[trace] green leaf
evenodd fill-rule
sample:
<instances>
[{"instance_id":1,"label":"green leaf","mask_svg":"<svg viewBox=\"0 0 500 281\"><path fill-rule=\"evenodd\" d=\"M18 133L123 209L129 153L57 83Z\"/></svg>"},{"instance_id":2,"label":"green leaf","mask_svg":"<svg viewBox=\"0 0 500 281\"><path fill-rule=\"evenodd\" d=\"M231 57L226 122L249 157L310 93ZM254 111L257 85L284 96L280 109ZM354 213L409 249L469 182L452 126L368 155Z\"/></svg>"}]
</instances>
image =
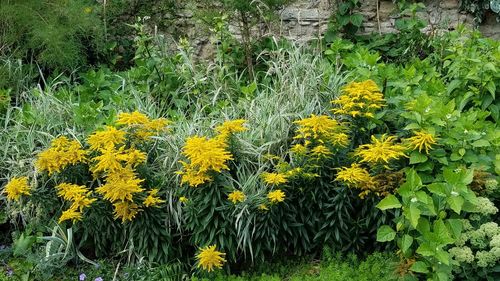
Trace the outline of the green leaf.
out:
<instances>
[{"instance_id":1,"label":"green leaf","mask_svg":"<svg viewBox=\"0 0 500 281\"><path fill-rule=\"evenodd\" d=\"M378 229L377 234L377 241L380 242L386 242L394 240L396 233L390 226L386 225L383 225Z\"/></svg>"},{"instance_id":2,"label":"green leaf","mask_svg":"<svg viewBox=\"0 0 500 281\"><path fill-rule=\"evenodd\" d=\"M450 206L450 208L458 214L460 214L462 207L464 203L464 199L459 195L451 195L451 196L447 198L447 201Z\"/></svg>"},{"instance_id":3,"label":"green leaf","mask_svg":"<svg viewBox=\"0 0 500 281\"><path fill-rule=\"evenodd\" d=\"M410 164L416 164L425 162L429 159L428 158L426 155L422 154L417 151L413 151L410 156Z\"/></svg>"},{"instance_id":4,"label":"green leaf","mask_svg":"<svg viewBox=\"0 0 500 281\"><path fill-rule=\"evenodd\" d=\"M400 208L402 206L400 202L397 198L397 197L391 194L392 195L389 195L379 202L376 207L380 209L380 210L384 210L396 208Z\"/></svg>"},{"instance_id":5,"label":"green leaf","mask_svg":"<svg viewBox=\"0 0 500 281\"><path fill-rule=\"evenodd\" d=\"M421 212L421 211L418 207L416 202L411 202L409 206L409 207L404 209L404 214L406 218L410 221L411 225L415 228L417 227L419 218L420 218Z\"/></svg>"},{"instance_id":6,"label":"green leaf","mask_svg":"<svg viewBox=\"0 0 500 281\"><path fill-rule=\"evenodd\" d=\"M490 142L486 140L482 139L479 139L472 143L472 146L475 147L485 147L490 146Z\"/></svg>"},{"instance_id":7,"label":"green leaf","mask_svg":"<svg viewBox=\"0 0 500 281\"><path fill-rule=\"evenodd\" d=\"M443 250L440 249L436 251L435 256L438 260L444 264L449 265L450 263L450 257L449 253Z\"/></svg>"},{"instance_id":8,"label":"green leaf","mask_svg":"<svg viewBox=\"0 0 500 281\"><path fill-rule=\"evenodd\" d=\"M410 248L413 242L413 237L407 234L404 234L401 241L401 250L404 252L402 253L408 254L407 252Z\"/></svg>"},{"instance_id":9,"label":"green leaf","mask_svg":"<svg viewBox=\"0 0 500 281\"><path fill-rule=\"evenodd\" d=\"M434 183L427 185L427 188L430 192L439 196L445 197L449 193L448 190L447 185L444 183Z\"/></svg>"},{"instance_id":10,"label":"green leaf","mask_svg":"<svg viewBox=\"0 0 500 281\"><path fill-rule=\"evenodd\" d=\"M456 239L461 235L462 227L463 229L462 221L459 219L449 219L448 218L447 223L451 231L454 238Z\"/></svg>"},{"instance_id":11,"label":"green leaf","mask_svg":"<svg viewBox=\"0 0 500 281\"><path fill-rule=\"evenodd\" d=\"M422 182L416 171L413 169L411 169L407 171L406 176L406 181L414 188L412 189L416 189L422 185Z\"/></svg>"},{"instance_id":12,"label":"green leaf","mask_svg":"<svg viewBox=\"0 0 500 281\"><path fill-rule=\"evenodd\" d=\"M420 245L415 252L423 256L433 256L435 253L435 249L427 242L425 242L421 244Z\"/></svg>"},{"instance_id":13,"label":"green leaf","mask_svg":"<svg viewBox=\"0 0 500 281\"><path fill-rule=\"evenodd\" d=\"M427 273L429 272L428 267L426 263L421 261L418 261L414 263L410 268L411 271L419 273Z\"/></svg>"},{"instance_id":14,"label":"green leaf","mask_svg":"<svg viewBox=\"0 0 500 281\"><path fill-rule=\"evenodd\" d=\"M439 219L434 222L434 232L437 236L442 244L449 244L454 242L454 239L452 239L448 230L443 220Z\"/></svg>"}]
</instances>

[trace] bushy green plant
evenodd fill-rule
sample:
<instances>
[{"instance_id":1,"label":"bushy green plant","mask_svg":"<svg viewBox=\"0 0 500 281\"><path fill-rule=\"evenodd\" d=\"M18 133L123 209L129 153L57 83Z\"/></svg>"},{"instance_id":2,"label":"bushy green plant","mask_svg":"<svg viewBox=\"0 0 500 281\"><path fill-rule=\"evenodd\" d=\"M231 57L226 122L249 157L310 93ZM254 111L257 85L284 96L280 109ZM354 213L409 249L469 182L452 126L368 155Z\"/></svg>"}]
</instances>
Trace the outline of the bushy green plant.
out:
<instances>
[{"instance_id":1,"label":"bushy green plant","mask_svg":"<svg viewBox=\"0 0 500 281\"><path fill-rule=\"evenodd\" d=\"M70 1L49 0L45 1L5 1L0 12L0 25L4 31L2 35L4 45L2 49L4 53L9 51L13 53L15 57L27 61L33 60L47 70L70 71L96 61L101 52L102 38L102 24L95 11L96 7L89 1Z\"/></svg>"}]
</instances>

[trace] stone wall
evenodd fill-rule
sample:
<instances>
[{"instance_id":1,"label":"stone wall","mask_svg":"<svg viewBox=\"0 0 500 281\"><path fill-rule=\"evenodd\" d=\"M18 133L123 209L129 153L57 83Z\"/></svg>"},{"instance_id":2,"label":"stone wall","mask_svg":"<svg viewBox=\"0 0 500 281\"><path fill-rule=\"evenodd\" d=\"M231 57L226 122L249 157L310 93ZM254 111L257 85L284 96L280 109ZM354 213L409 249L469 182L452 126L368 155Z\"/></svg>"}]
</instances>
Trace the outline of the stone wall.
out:
<instances>
[{"instance_id":1,"label":"stone wall","mask_svg":"<svg viewBox=\"0 0 500 281\"><path fill-rule=\"evenodd\" d=\"M336 0L298 0L295 4L291 5L280 12L281 22L280 32L282 36L301 41L306 41L315 38L325 32L330 18L336 7ZM429 31L433 29L452 30L460 23L471 25L473 24L473 18L469 15L460 12L459 7L459 0L430 0L425 2L426 7L425 11L419 13L419 16L426 19L429 24L423 31ZM390 0L361 0L362 5L359 11L364 17L363 25L360 31L363 34L369 34L373 32L387 33L396 31L394 26L397 16L395 4ZM500 23L496 22L494 16L490 16L480 28L484 35L500 39Z\"/></svg>"}]
</instances>

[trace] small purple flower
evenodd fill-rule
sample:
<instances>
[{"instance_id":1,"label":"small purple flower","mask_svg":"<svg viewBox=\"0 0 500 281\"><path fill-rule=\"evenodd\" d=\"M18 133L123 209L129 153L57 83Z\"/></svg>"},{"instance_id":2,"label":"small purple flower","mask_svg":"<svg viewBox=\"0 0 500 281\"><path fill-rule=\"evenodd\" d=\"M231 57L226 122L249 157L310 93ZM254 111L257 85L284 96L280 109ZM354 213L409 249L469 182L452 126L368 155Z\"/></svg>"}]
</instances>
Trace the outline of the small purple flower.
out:
<instances>
[{"instance_id":1,"label":"small purple flower","mask_svg":"<svg viewBox=\"0 0 500 281\"><path fill-rule=\"evenodd\" d=\"M84 281L86 278L87 277L85 273L83 273L79 275L79 281Z\"/></svg>"},{"instance_id":2,"label":"small purple flower","mask_svg":"<svg viewBox=\"0 0 500 281\"><path fill-rule=\"evenodd\" d=\"M102 277L98 277L93 280L95 281L103 281L103 278Z\"/></svg>"}]
</instances>

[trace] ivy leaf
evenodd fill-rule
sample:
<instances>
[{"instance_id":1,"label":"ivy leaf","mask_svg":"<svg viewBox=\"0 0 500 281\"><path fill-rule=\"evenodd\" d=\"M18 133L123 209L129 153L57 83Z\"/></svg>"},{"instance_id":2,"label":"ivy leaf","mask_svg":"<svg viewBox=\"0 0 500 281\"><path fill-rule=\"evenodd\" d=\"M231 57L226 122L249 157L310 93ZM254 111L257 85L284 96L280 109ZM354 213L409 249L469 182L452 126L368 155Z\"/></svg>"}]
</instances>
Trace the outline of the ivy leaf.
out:
<instances>
[{"instance_id":1,"label":"ivy leaf","mask_svg":"<svg viewBox=\"0 0 500 281\"><path fill-rule=\"evenodd\" d=\"M396 208L400 208L402 206L400 202L397 198L397 197L391 194L392 195L389 195L379 202L376 207L380 209L380 210L384 210Z\"/></svg>"},{"instance_id":2,"label":"ivy leaf","mask_svg":"<svg viewBox=\"0 0 500 281\"><path fill-rule=\"evenodd\" d=\"M449 197L448 196L447 201L450 206L450 208L458 214L460 214L462 207L464 203L464 199L459 195L453 196L453 195Z\"/></svg>"},{"instance_id":3,"label":"ivy leaf","mask_svg":"<svg viewBox=\"0 0 500 281\"><path fill-rule=\"evenodd\" d=\"M421 261L418 261L414 263L410 268L411 271L419 273L427 273L429 272L428 267L426 263Z\"/></svg>"},{"instance_id":4,"label":"ivy leaf","mask_svg":"<svg viewBox=\"0 0 500 281\"><path fill-rule=\"evenodd\" d=\"M390 226L386 225L383 225L378 229L377 234L377 241L380 242L386 242L394 240L396 233Z\"/></svg>"}]
</instances>

